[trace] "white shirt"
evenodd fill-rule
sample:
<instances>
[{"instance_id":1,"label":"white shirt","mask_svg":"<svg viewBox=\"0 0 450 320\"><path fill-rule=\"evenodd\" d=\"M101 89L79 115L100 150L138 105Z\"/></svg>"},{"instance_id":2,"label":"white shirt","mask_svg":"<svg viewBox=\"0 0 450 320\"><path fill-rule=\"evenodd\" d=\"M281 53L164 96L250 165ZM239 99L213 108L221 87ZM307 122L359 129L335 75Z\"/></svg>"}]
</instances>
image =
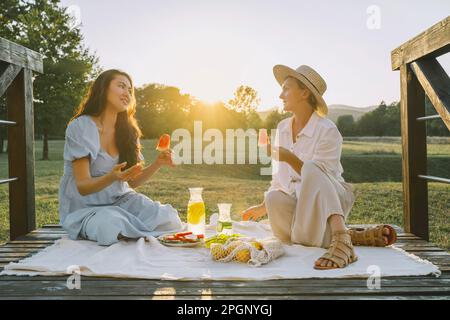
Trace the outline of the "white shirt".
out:
<instances>
[{"instance_id":1,"label":"white shirt","mask_svg":"<svg viewBox=\"0 0 450 320\"><path fill-rule=\"evenodd\" d=\"M340 182L345 182L342 176L343 170L340 160L343 139L335 124L330 120L320 116L314 112L303 129L299 133L294 144L292 137L292 125L293 117L282 120L278 125L275 137L274 146L280 146L292 152L303 162L312 161L332 175ZM301 175L296 172L290 165L285 162L280 162L273 160L272 163L273 168L271 185L268 191L277 190L281 190L289 194L298 196L299 187L301 180Z\"/></svg>"}]
</instances>

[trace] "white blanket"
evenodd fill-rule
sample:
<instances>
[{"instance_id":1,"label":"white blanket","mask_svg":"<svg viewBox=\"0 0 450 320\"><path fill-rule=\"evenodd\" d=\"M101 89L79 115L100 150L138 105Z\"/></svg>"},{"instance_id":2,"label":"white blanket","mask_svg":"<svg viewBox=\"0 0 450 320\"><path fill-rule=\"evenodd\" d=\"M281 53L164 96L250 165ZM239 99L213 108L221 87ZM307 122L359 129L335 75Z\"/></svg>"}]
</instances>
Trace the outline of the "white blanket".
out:
<instances>
[{"instance_id":1,"label":"white blanket","mask_svg":"<svg viewBox=\"0 0 450 320\"><path fill-rule=\"evenodd\" d=\"M225 263L212 261L207 248L178 248L162 246L154 237L148 243L143 239L126 242L122 241L108 247L100 246L90 241L74 241L63 237L53 245L36 254L17 263L9 263L0 275L63 275L72 274L74 270L86 276L102 276L126 278L136 278L178 280L259 280L292 278L327 278L385 276L441 275L439 269L430 262L419 258L393 246L385 248L365 247L354 247L359 260L345 268L322 271L313 269L314 261L324 253L326 249L307 247L299 245L285 246L285 254L276 260L260 267L254 267L236 262ZM269 223L244 222L234 222L234 232L260 238L272 236ZM207 235L214 233L214 225L207 226Z\"/></svg>"}]
</instances>

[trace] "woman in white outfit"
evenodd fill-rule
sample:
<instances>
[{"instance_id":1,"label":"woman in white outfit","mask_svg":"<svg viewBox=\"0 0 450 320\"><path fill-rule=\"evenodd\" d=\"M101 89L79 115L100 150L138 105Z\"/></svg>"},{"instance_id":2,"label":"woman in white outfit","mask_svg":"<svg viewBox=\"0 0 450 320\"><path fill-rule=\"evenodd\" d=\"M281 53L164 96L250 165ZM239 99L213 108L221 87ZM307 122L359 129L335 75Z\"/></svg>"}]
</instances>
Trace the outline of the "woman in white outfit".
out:
<instances>
[{"instance_id":1,"label":"woman in white outfit","mask_svg":"<svg viewBox=\"0 0 450 320\"><path fill-rule=\"evenodd\" d=\"M368 230L347 230L345 223L355 199L352 185L345 182L342 176L343 170L340 160L343 139L335 124L326 118L328 108L322 96L326 89L326 84L322 77L313 69L304 65L294 70L281 64L273 68L275 77L282 87L281 96L285 111L291 112L293 116L283 120L278 124L274 147L271 148L274 171L270 188L266 193L262 204L252 207L243 212L243 220L255 220L267 214L273 231L274 235L284 242L327 248L327 252L315 262L315 269L342 268L357 260L352 243L352 235L357 235L360 240L370 235L372 241L361 241L357 244L374 245L375 236L381 238L383 246L392 243L393 228L386 225Z\"/></svg>"}]
</instances>

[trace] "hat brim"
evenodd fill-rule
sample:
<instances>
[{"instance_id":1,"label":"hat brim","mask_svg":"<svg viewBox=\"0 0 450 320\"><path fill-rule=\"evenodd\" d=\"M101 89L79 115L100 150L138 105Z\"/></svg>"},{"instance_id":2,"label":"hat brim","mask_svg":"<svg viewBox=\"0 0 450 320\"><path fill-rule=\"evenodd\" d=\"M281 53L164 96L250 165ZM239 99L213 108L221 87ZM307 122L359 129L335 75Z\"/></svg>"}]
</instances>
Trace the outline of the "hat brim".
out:
<instances>
[{"instance_id":1,"label":"hat brim","mask_svg":"<svg viewBox=\"0 0 450 320\"><path fill-rule=\"evenodd\" d=\"M287 77L290 76L299 80L308 88L315 97L317 101L317 113L322 116L326 116L328 113L328 107L324 99L314 87L309 82L304 76L293 69L289 67L282 65L277 65L273 67L273 72L276 79L278 83L279 83L281 87Z\"/></svg>"}]
</instances>

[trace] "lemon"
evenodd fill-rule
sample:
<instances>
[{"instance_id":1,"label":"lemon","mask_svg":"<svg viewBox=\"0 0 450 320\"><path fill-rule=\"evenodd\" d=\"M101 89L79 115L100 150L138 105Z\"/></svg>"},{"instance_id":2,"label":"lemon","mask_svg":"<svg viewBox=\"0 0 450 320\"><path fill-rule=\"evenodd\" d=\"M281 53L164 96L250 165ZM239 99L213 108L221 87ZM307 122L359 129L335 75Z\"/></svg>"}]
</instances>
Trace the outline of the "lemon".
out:
<instances>
[{"instance_id":1,"label":"lemon","mask_svg":"<svg viewBox=\"0 0 450 320\"><path fill-rule=\"evenodd\" d=\"M246 249L241 249L243 250L240 250L236 253L235 260L242 263L247 263L250 259L251 257L250 250Z\"/></svg>"},{"instance_id":2,"label":"lemon","mask_svg":"<svg viewBox=\"0 0 450 320\"><path fill-rule=\"evenodd\" d=\"M261 250L263 249L263 247L260 242L254 241L251 242L251 243L256 249Z\"/></svg>"}]
</instances>

